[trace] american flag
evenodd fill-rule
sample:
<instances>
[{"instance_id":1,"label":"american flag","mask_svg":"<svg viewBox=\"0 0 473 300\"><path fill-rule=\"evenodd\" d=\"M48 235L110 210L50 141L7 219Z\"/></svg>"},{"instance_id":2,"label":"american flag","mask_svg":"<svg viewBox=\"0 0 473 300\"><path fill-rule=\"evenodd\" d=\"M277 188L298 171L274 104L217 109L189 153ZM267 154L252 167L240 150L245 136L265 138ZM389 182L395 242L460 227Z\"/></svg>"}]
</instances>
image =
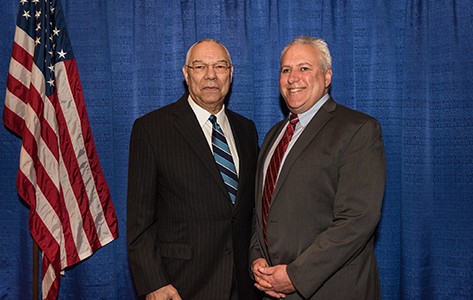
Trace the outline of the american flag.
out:
<instances>
[{"instance_id":1,"label":"american flag","mask_svg":"<svg viewBox=\"0 0 473 300\"><path fill-rule=\"evenodd\" d=\"M100 248L118 237L118 225L109 189L100 166L86 110L78 71L68 35L60 0L20 0L19 9L8 78L3 118L4 124L22 139L17 184L18 193L30 207L29 224L31 234L43 253L42 268L42 299L56 299L58 295L60 276L66 268L88 257Z\"/></svg>"}]
</instances>

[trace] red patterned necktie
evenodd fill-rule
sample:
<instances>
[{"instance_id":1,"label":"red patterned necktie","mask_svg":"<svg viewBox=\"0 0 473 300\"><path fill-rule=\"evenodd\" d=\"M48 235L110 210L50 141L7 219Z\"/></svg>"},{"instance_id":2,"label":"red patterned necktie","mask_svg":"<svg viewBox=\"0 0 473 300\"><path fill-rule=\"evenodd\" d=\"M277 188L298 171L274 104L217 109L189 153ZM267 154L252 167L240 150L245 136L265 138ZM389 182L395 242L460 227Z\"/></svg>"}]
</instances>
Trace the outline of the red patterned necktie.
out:
<instances>
[{"instance_id":1,"label":"red patterned necktie","mask_svg":"<svg viewBox=\"0 0 473 300\"><path fill-rule=\"evenodd\" d=\"M266 235L266 227L269 208L276 183L282 159L290 141L293 135L296 125L299 120L297 114L291 114L289 123L284 134L276 148L272 156L269 164L267 168L265 180L264 185L262 201L263 207L263 213L262 217L263 223L263 230L265 243L267 244Z\"/></svg>"}]
</instances>

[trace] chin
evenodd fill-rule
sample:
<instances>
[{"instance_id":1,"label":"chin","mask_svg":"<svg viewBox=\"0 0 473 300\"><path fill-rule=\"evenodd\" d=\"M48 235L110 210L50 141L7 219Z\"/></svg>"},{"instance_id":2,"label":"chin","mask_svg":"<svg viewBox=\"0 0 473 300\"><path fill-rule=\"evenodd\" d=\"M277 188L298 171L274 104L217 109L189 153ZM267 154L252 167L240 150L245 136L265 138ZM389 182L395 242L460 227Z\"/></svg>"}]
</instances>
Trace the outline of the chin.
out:
<instances>
[{"instance_id":1,"label":"chin","mask_svg":"<svg viewBox=\"0 0 473 300\"><path fill-rule=\"evenodd\" d=\"M298 103L294 101L289 101L287 102L288 110L289 108L292 112L293 110L295 111L300 110L303 105L303 103Z\"/></svg>"}]
</instances>

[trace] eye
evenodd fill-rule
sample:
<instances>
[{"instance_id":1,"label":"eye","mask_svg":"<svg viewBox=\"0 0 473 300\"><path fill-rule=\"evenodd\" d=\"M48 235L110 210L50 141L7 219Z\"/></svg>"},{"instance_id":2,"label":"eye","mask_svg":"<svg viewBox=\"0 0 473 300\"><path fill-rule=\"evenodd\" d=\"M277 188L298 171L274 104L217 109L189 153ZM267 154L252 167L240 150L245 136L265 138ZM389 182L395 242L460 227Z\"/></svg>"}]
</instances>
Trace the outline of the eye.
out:
<instances>
[{"instance_id":1,"label":"eye","mask_svg":"<svg viewBox=\"0 0 473 300\"><path fill-rule=\"evenodd\" d=\"M205 70L207 67L204 65L195 65L192 67L196 70Z\"/></svg>"},{"instance_id":2,"label":"eye","mask_svg":"<svg viewBox=\"0 0 473 300\"><path fill-rule=\"evenodd\" d=\"M286 67L282 67L280 72L283 74L285 74L290 73L291 69Z\"/></svg>"},{"instance_id":3,"label":"eye","mask_svg":"<svg viewBox=\"0 0 473 300\"><path fill-rule=\"evenodd\" d=\"M226 70L228 68L226 64L217 64L213 67L217 70L220 71Z\"/></svg>"},{"instance_id":4,"label":"eye","mask_svg":"<svg viewBox=\"0 0 473 300\"><path fill-rule=\"evenodd\" d=\"M300 68L301 73L302 72L306 72L312 70L308 67L304 67L306 66Z\"/></svg>"}]
</instances>

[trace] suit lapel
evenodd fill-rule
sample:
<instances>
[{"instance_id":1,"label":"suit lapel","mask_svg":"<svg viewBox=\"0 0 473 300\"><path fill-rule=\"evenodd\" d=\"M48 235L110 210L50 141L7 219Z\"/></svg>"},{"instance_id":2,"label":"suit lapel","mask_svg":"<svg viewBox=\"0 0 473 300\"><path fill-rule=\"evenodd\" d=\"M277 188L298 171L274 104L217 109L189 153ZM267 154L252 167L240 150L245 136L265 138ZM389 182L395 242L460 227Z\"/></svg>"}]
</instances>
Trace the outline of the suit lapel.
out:
<instances>
[{"instance_id":1,"label":"suit lapel","mask_svg":"<svg viewBox=\"0 0 473 300\"><path fill-rule=\"evenodd\" d=\"M323 128L328 121L333 117L333 113L335 110L336 104L332 98L329 99L319 110L309 123L300 136L288 154L285 160L278 178L273 194L273 198L270 205L277 199L277 195L296 160L298 159L301 154Z\"/></svg>"},{"instance_id":2,"label":"suit lapel","mask_svg":"<svg viewBox=\"0 0 473 300\"><path fill-rule=\"evenodd\" d=\"M177 131L188 143L191 150L195 152L197 157L201 160L205 167L217 184L223 191L230 201L225 185L218 169L211 151L204 134L202 131L195 115L187 101L188 94L186 94L176 102L176 109L174 110L175 120L174 125Z\"/></svg>"}]
</instances>

